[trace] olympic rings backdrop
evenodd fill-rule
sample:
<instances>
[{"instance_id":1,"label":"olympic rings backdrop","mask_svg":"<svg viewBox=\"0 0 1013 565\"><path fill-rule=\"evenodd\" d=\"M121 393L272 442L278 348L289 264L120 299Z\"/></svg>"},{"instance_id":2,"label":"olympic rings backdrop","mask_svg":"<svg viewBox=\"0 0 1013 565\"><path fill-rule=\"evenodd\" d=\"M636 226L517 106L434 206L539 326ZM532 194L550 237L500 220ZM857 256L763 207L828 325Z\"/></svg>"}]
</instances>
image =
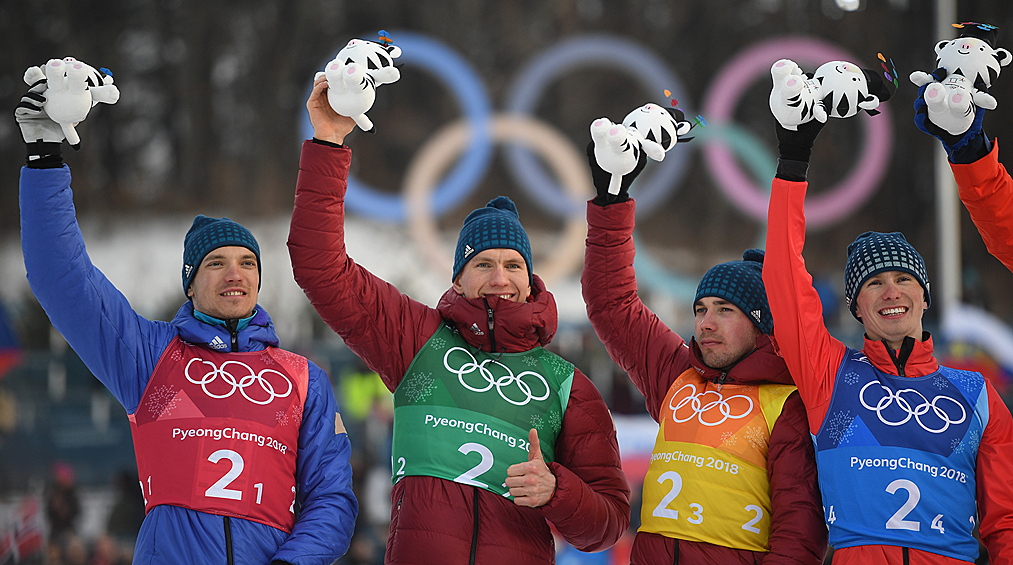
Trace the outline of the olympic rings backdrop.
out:
<instances>
[{"instance_id":1,"label":"olympic rings backdrop","mask_svg":"<svg viewBox=\"0 0 1013 565\"><path fill-rule=\"evenodd\" d=\"M571 140L534 115L538 100L554 79L582 67L602 67L621 74L650 93L657 104L666 88L690 117L697 113L677 73L648 47L624 37L603 35L572 35L540 53L516 73L506 92L505 112L495 112L488 91L470 64L442 42L414 32L393 30L390 35L403 52L397 64L432 74L453 94L463 117L430 136L413 157L398 192L379 190L350 175L346 203L351 212L386 222L407 223L416 246L449 277L454 242L439 235L435 220L456 209L477 188L492 161L494 142L505 143L509 170L517 185L539 208L563 221L563 234L537 262L537 271L547 282L570 275L581 265L586 227L584 219L585 201L594 194L582 149L590 138ZM807 69L831 60L861 60L839 47L813 38L783 37L748 46L717 72L705 92L702 114L708 126L693 130L698 142L677 145L661 163L652 164L631 189L638 202L638 218L651 214L675 194L690 165L690 153L699 149L712 179L731 204L747 216L765 224L768 188L777 159L756 137L733 122L734 106L755 81L770 83L770 65L779 58L791 58ZM888 104L875 119L860 113L864 138L853 168L837 185L810 198L807 207L807 226L827 228L847 218L873 194L886 172L892 144ZM636 261L639 282L650 289L685 299L692 299L697 281L666 270L640 247ZM548 175L532 152L539 154L556 174ZM313 136L307 115L302 122L305 138ZM606 116L617 122L624 116ZM744 162L751 175L739 168Z\"/></svg>"}]
</instances>

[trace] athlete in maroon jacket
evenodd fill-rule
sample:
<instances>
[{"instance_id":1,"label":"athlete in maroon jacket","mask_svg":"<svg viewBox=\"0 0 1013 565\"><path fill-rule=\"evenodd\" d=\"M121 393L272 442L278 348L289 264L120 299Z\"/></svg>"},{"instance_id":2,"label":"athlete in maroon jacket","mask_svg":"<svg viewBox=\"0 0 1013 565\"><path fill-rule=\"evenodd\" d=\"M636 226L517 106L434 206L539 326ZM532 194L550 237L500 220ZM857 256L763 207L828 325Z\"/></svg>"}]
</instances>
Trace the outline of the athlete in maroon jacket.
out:
<instances>
[{"instance_id":1,"label":"athlete in maroon jacket","mask_svg":"<svg viewBox=\"0 0 1013 565\"><path fill-rule=\"evenodd\" d=\"M813 448L802 403L783 360L776 355L771 343L772 323L761 278L762 252L748 251L742 260L716 265L701 280L694 305L696 335L688 344L643 304L638 295L634 267L635 204L626 191L645 163L623 178L621 194L614 198L607 194L609 175L598 167L590 144L587 151L599 196L587 205L588 232L582 287L590 321L615 362L625 370L646 399L648 411L661 427L644 487L642 525L635 539L630 562L636 565L682 563L707 564L762 563L821 564L827 547Z\"/></svg>"},{"instance_id":2,"label":"athlete in maroon jacket","mask_svg":"<svg viewBox=\"0 0 1013 565\"><path fill-rule=\"evenodd\" d=\"M554 299L530 268L530 248L509 199L499 198L468 216L457 249L454 283L434 309L411 299L348 258L344 241L344 201L351 151L341 143L355 123L334 113L326 101L326 82L318 81L307 103L315 138L303 145L289 244L295 277L324 321L395 391L394 476L391 524L385 563L475 563L488 564L553 563L554 546L549 523L571 544L583 551L605 550L617 541L630 524L629 488L622 470L614 426L607 407L589 379L565 361L541 349L554 336L557 320ZM509 235L507 243L496 246L480 234L495 225ZM558 403L530 410L544 398ZM524 421L510 423L522 412ZM491 418L496 405L504 409ZM462 469L454 459L467 460Z\"/></svg>"}]
</instances>

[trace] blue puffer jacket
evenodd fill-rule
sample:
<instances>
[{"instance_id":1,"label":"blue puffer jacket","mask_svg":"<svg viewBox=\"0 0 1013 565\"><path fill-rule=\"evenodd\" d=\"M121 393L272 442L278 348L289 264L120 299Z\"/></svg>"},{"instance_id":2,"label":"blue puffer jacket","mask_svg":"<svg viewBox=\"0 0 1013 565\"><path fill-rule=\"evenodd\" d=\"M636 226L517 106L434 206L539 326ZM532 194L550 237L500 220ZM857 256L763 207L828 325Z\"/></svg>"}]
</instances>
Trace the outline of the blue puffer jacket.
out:
<instances>
[{"instance_id":1,"label":"blue puffer jacket","mask_svg":"<svg viewBox=\"0 0 1013 565\"><path fill-rule=\"evenodd\" d=\"M22 169L20 192L22 243L28 278L35 295L56 327L93 373L110 390L130 415L136 411L145 387L165 347L176 337L193 344L207 344L217 337L227 343L232 339L224 326L207 324L194 317L191 302L185 302L171 322L151 321L135 313L122 293L90 262L75 215L68 166L56 169ZM298 565L330 564L348 549L358 508L352 489L348 434L335 434L336 402L326 373L311 361L304 416L299 435L297 459L297 498L300 510L291 534L246 519L224 517L168 505L157 506L147 514L139 532L133 563L153 564L188 563L265 565L276 560ZM260 306L248 326L238 332L239 351L254 351L278 345L278 338L269 315ZM123 257L123 261L136 261L137 257Z\"/></svg>"}]
</instances>

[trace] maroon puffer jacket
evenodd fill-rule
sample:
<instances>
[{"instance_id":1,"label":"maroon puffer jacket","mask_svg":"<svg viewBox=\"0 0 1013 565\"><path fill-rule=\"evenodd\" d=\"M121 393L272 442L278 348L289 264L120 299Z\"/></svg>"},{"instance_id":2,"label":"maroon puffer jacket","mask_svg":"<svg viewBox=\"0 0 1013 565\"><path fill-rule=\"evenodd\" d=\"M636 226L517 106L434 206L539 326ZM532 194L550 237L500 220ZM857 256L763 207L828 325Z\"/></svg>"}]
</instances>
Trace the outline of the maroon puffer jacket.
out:
<instances>
[{"instance_id":1,"label":"maroon puffer jacket","mask_svg":"<svg viewBox=\"0 0 1013 565\"><path fill-rule=\"evenodd\" d=\"M722 373L703 364L695 341L688 344L643 304L638 296L634 265L634 243L635 203L630 200L602 207L589 203L587 207L588 233L582 283L582 291L591 323L615 362L626 371L645 398L648 412L657 422L667 392L676 378L690 367L696 368L705 379L716 380ZM827 531L824 521L813 447L802 402L796 391L788 398L771 432L767 465L772 495L772 524L768 552L754 552L701 543L675 539L649 533L637 533L632 551L631 564L672 564L677 550L680 563L707 564L821 564L827 548ZM757 348L728 371L725 382L743 384L794 384L784 362L777 356L768 336L757 339Z\"/></svg>"},{"instance_id":2,"label":"maroon puffer jacket","mask_svg":"<svg viewBox=\"0 0 1013 565\"><path fill-rule=\"evenodd\" d=\"M554 545L547 521L572 545L587 552L611 547L628 528L630 516L629 487L623 473L611 415L597 390L586 376L577 369L555 449L556 461L548 464L558 483L550 503L536 509L520 507L494 493L442 479L412 476L401 479L392 489L392 518L385 563L470 563L511 565L554 562ZM308 141L304 143L288 244L296 279L324 321L394 390L417 353L445 319L455 324L469 344L490 352L489 335L476 335L466 329L474 323L487 328L486 310L481 301L471 301L448 290L436 310L409 298L347 257L344 240L344 197L351 154L349 148L334 148ZM531 300L521 304L490 298L494 311L496 348L516 353L549 343L556 330L555 300L536 276Z\"/></svg>"}]
</instances>

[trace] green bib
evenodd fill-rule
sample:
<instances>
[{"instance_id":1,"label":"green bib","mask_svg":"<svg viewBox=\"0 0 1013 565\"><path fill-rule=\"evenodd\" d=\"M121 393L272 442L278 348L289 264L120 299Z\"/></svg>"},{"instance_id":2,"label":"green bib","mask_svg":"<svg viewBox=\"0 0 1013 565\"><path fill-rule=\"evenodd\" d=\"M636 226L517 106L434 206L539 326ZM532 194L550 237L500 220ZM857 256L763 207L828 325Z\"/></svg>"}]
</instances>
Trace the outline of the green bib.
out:
<instances>
[{"instance_id":1,"label":"green bib","mask_svg":"<svg viewBox=\"0 0 1013 565\"><path fill-rule=\"evenodd\" d=\"M521 353L492 354L474 349L461 337L456 329L444 324L417 354L394 394L393 481L412 475L437 477L482 488L509 497L505 484L508 466L528 460L529 429L536 428L543 457L546 461L554 461L554 443L560 431L574 373L574 365L540 347Z\"/></svg>"}]
</instances>

